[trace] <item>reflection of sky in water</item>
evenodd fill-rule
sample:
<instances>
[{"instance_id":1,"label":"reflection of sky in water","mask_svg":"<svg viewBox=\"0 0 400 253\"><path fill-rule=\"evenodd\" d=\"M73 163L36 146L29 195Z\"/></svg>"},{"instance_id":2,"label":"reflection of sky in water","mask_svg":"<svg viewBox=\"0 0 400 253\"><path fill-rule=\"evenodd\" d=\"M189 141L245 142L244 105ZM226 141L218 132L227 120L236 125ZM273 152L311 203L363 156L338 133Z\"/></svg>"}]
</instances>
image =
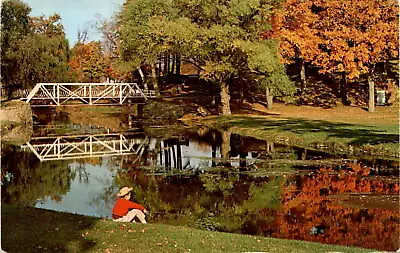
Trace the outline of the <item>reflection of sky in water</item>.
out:
<instances>
[{"instance_id":1,"label":"reflection of sky in water","mask_svg":"<svg viewBox=\"0 0 400 253\"><path fill-rule=\"evenodd\" d=\"M212 148L211 146L192 141L189 141L189 146L182 146L182 154L183 160L182 164L185 165L189 161L192 168L196 168L212 167L212 160L210 159L212 156ZM239 160L240 156L235 157L230 157L231 161L231 166L235 167L239 167ZM219 145L216 149L216 158L221 158L220 148ZM246 156L247 159L251 159L252 157L250 152Z\"/></svg>"},{"instance_id":2,"label":"reflection of sky in water","mask_svg":"<svg viewBox=\"0 0 400 253\"><path fill-rule=\"evenodd\" d=\"M60 200L55 200L49 197L38 200L35 207L85 215L101 217L111 217L111 211L116 198L116 193L120 186L115 185L114 177L118 168L115 162L113 163L110 158L101 158L101 164L97 165L86 163L79 164L75 162L71 162L69 166L72 172L76 172L76 176L72 180L70 190L67 194L61 196ZM191 140L188 146L181 145L182 157L182 165L191 164L187 168L196 169L212 166L212 147L206 144ZM155 150L156 139L151 139L149 149ZM216 149L216 158L221 157L219 146ZM234 161L231 166L239 166L239 162ZM158 156L156 164L160 165L160 161ZM87 180L83 177L79 175L87 175ZM165 157L163 153L163 166Z\"/></svg>"},{"instance_id":3,"label":"reflection of sky in water","mask_svg":"<svg viewBox=\"0 0 400 253\"><path fill-rule=\"evenodd\" d=\"M61 201L57 201L53 200L48 197L45 199L38 201L35 207L66 212L102 217L111 217L111 210L114 203L113 199L114 196L104 196L108 191L106 190L113 187L113 179L115 175L109 168L108 158L104 158L101 165L83 164L85 171L87 174L87 181L80 179L78 175L72 180L70 190L67 194L63 196ZM70 166L72 171L78 168L78 163L71 163ZM118 187L115 187L114 192L116 192Z\"/></svg>"},{"instance_id":4,"label":"reflection of sky in water","mask_svg":"<svg viewBox=\"0 0 400 253\"><path fill-rule=\"evenodd\" d=\"M208 145L205 148L205 145L193 141L189 141L189 146L182 146L182 162L183 166L189 162L191 167L196 169L199 168L204 167L211 166L212 161L210 159L212 156L212 147ZM219 146L216 151L216 157L220 157L220 151Z\"/></svg>"},{"instance_id":5,"label":"reflection of sky in water","mask_svg":"<svg viewBox=\"0 0 400 253\"><path fill-rule=\"evenodd\" d=\"M189 140L189 145L180 145L181 149L182 163L183 169L187 165L189 165L185 168L191 169L200 169L210 167L212 166L212 146L202 143L196 142L198 141ZM239 160L240 156L239 155L235 157L230 157L231 161L230 164L234 167L240 167ZM221 146L217 146L215 151L215 155L216 159L221 158L220 147ZM151 139L150 144L150 149L155 150L156 139ZM246 159L252 159L252 155L250 151L246 155ZM161 161L159 155L157 158L157 165L160 165ZM163 153L162 163L165 165L165 158ZM176 153L177 145L173 145ZM176 168L176 166L172 161L172 166Z\"/></svg>"}]
</instances>

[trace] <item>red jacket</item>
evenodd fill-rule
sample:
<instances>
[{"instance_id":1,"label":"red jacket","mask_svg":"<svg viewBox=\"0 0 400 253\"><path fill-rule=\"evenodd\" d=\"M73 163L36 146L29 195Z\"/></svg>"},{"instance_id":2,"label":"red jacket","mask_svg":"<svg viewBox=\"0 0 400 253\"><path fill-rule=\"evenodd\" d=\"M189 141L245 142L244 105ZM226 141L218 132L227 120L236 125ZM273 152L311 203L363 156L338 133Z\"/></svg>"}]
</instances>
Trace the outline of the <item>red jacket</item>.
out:
<instances>
[{"instance_id":1,"label":"red jacket","mask_svg":"<svg viewBox=\"0 0 400 253\"><path fill-rule=\"evenodd\" d=\"M116 202L114 206L112 211L113 217L117 218L125 216L131 209L138 209L142 211L145 209L142 205L136 203L122 198L119 198Z\"/></svg>"}]
</instances>

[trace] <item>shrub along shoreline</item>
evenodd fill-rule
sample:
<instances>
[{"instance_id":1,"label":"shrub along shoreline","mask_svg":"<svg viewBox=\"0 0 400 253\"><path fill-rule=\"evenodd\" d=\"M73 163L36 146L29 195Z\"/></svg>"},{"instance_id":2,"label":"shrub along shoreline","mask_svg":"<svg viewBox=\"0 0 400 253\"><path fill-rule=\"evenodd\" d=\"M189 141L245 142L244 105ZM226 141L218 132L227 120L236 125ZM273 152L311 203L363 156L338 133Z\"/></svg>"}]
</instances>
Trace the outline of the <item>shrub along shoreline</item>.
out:
<instances>
[{"instance_id":1,"label":"shrub along shoreline","mask_svg":"<svg viewBox=\"0 0 400 253\"><path fill-rule=\"evenodd\" d=\"M1 248L7 252L135 252L259 252L294 252L298 253L307 252L374 252L375 250L291 240L217 232L205 231L187 227L158 224L116 223L109 219L98 218L27 207L19 207L3 204L1 210L2 221Z\"/></svg>"}]
</instances>

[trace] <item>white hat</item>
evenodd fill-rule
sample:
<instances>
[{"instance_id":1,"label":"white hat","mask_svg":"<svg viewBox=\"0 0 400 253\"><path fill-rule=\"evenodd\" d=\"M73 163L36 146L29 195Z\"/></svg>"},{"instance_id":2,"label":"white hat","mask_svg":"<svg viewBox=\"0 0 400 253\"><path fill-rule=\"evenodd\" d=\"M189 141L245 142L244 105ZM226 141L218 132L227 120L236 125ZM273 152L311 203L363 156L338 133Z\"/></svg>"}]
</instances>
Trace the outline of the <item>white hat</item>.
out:
<instances>
[{"instance_id":1,"label":"white hat","mask_svg":"<svg viewBox=\"0 0 400 253\"><path fill-rule=\"evenodd\" d=\"M127 194L133 190L133 188L131 188L124 186L126 187L121 188L118 194L116 195L119 197L125 196Z\"/></svg>"}]
</instances>

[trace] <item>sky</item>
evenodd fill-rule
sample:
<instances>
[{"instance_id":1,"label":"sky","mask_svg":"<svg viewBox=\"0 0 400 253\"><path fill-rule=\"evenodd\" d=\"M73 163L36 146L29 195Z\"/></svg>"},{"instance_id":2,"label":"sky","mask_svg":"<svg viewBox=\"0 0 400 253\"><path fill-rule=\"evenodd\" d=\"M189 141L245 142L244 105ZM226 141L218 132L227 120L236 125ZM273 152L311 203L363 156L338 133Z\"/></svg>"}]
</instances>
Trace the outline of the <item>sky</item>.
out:
<instances>
[{"instance_id":1,"label":"sky","mask_svg":"<svg viewBox=\"0 0 400 253\"><path fill-rule=\"evenodd\" d=\"M65 33L71 47L76 43L78 31L88 30L88 40L98 40L101 38L101 34L94 28L97 21L110 18L119 11L124 1L125 0L21 0L30 6L32 10L30 14L32 16L39 16L43 15L48 16L58 12L62 19L61 22L64 27Z\"/></svg>"}]
</instances>

